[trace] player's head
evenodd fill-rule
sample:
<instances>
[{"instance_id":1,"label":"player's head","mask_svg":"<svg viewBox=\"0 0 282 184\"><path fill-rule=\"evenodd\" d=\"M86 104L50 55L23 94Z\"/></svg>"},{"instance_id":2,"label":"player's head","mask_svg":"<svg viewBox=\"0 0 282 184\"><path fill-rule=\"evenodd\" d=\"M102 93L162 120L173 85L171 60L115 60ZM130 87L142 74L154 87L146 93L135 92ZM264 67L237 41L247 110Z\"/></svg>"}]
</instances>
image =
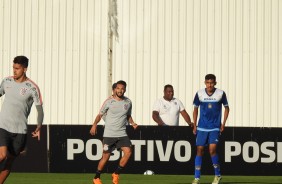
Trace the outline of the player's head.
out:
<instances>
[{"instance_id":1,"label":"player's head","mask_svg":"<svg viewBox=\"0 0 282 184\"><path fill-rule=\"evenodd\" d=\"M29 59L25 56L16 56L13 61L14 64L18 64L22 65L23 68L27 68L28 66Z\"/></svg>"},{"instance_id":2,"label":"player's head","mask_svg":"<svg viewBox=\"0 0 282 184\"><path fill-rule=\"evenodd\" d=\"M216 81L216 76L213 74L207 74L205 77L205 82L206 88L208 92L212 92L214 89L217 82Z\"/></svg>"},{"instance_id":3,"label":"player's head","mask_svg":"<svg viewBox=\"0 0 282 184\"><path fill-rule=\"evenodd\" d=\"M25 74L27 70L28 65L28 61L29 61L27 57L23 56L16 56L13 61L13 71L14 77L16 80L21 78L21 77L25 76Z\"/></svg>"},{"instance_id":4,"label":"player's head","mask_svg":"<svg viewBox=\"0 0 282 184\"><path fill-rule=\"evenodd\" d=\"M116 88L117 84L118 83L113 83L112 87L112 91L113 90Z\"/></svg>"},{"instance_id":5,"label":"player's head","mask_svg":"<svg viewBox=\"0 0 282 184\"><path fill-rule=\"evenodd\" d=\"M126 91L126 87L127 85L125 81L121 80L117 82L116 83L116 87L114 91L115 91L115 95L120 98L124 96L124 94Z\"/></svg>"},{"instance_id":6,"label":"player's head","mask_svg":"<svg viewBox=\"0 0 282 184\"><path fill-rule=\"evenodd\" d=\"M169 101L172 100L172 99L174 95L174 90L172 85L168 84L164 86L164 99Z\"/></svg>"}]
</instances>

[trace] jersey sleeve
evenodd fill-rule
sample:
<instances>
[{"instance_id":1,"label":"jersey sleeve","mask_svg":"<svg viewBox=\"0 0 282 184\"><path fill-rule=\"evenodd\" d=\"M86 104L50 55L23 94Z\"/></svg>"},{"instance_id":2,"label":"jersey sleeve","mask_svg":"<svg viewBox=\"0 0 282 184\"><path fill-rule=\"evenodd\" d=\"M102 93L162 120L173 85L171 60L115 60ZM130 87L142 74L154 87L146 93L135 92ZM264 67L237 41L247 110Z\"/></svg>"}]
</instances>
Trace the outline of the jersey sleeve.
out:
<instances>
[{"instance_id":1,"label":"jersey sleeve","mask_svg":"<svg viewBox=\"0 0 282 184\"><path fill-rule=\"evenodd\" d=\"M33 100L35 105L43 105L42 98L39 88L37 86L33 86L35 87L32 87L31 92Z\"/></svg>"},{"instance_id":2,"label":"jersey sleeve","mask_svg":"<svg viewBox=\"0 0 282 184\"><path fill-rule=\"evenodd\" d=\"M225 106L229 106L228 103L227 97L225 92L223 92L222 100L222 104Z\"/></svg>"},{"instance_id":3,"label":"jersey sleeve","mask_svg":"<svg viewBox=\"0 0 282 184\"><path fill-rule=\"evenodd\" d=\"M185 108L182 102L178 99L179 106L180 110L179 108L180 112L184 110L185 110Z\"/></svg>"},{"instance_id":4,"label":"jersey sleeve","mask_svg":"<svg viewBox=\"0 0 282 184\"><path fill-rule=\"evenodd\" d=\"M99 114L102 115L106 114L109 108L110 98L107 99L107 101L106 99L100 109Z\"/></svg>"},{"instance_id":5,"label":"jersey sleeve","mask_svg":"<svg viewBox=\"0 0 282 184\"><path fill-rule=\"evenodd\" d=\"M153 111L161 112L160 111L160 100L156 100L153 106Z\"/></svg>"},{"instance_id":6,"label":"jersey sleeve","mask_svg":"<svg viewBox=\"0 0 282 184\"><path fill-rule=\"evenodd\" d=\"M193 104L195 107L199 107L200 106L200 102L198 93L197 92L194 98Z\"/></svg>"},{"instance_id":7,"label":"jersey sleeve","mask_svg":"<svg viewBox=\"0 0 282 184\"><path fill-rule=\"evenodd\" d=\"M131 116L132 112L132 104L130 100L130 105L127 115Z\"/></svg>"},{"instance_id":8,"label":"jersey sleeve","mask_svg":"<svg viewBox=\"0 0 282 184\"><path fill-rule=\"evenodd\" d=\"M4 87L4 80L2 80L0 87L0 97L4 95L5 94Z\"/></svg>"}]
</instances>

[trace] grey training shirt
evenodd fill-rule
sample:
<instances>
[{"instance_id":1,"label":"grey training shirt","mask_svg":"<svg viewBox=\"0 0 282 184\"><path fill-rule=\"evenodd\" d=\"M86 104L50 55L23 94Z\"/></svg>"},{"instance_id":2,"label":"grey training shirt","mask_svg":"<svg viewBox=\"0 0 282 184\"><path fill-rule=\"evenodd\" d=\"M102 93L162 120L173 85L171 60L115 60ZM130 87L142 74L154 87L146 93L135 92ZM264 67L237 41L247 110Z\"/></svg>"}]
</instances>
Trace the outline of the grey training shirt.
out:
<instances>
[{"instance_id":1,"label":"grey training shirt","mask_svg":"<svg viewBox=\"0 0 282 184\"><path fill-rule=\"evenodd\" d=\"M8 77L4 78L0 86L0 96L5 94L5 98L3 104L1 108L0 119L0 128L7 130L8 132L26 134L27 132L27 119L31 109L33 102L37 107L42 105L42 101L40 91L38 87L34 82L29 79L23 82L19 83L15 82L14 77ZM41 121L37 123L42 123ZM43 121L43 117L41 118ZM36 108L39 109L41 108Z\"/></svg>"},{"instance_id":2,"label":"grey training shirt","mask_svg":"<svg viewBox=\"0 0 282 184\"><path fill-rule=\"evenodd\" d=\"M106 113L107 114L105 117L105 122L104 137L122 137L127 136L126 130L127 118L129 116L131 116L132 105L131 100L126 97L121 101L115 100L114 98L110 97L105 101L100 110L100 114L102 115Z\"/></svg>"}]
</instances>

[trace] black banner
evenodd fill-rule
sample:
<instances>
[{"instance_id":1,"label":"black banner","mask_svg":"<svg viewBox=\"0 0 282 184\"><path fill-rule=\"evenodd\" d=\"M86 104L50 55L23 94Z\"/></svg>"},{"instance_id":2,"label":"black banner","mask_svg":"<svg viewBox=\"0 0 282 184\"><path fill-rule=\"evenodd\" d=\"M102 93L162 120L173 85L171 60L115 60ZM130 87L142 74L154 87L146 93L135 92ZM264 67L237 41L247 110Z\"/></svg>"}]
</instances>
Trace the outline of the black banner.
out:
<instances>
[{"instance_id":1,"label":"black banner","mask_svg":"<svg viewBox=\"0 0 282 184\"><path fill-rule=\"evenodd\" d=\"M124 171L126 173L142 173L147 170L151 170L158 174L185 174L194 175L194 160L196 151L195 142L195 138L190 127L182 126L175 127L139 126L138 130L134 131L132 127L127 128L128 134L134 146L132 155ZM272 128L270 129L262 128L226 127L218 146L218 153L220 158L222 174L225 175L280 175L282 167L282 139L281 128ZM98 163L102 155L102 142L103 126L98 126L98 135L93 137L89 133L91 126L71 125L73 126L59 125L52 125L50 128L50 172L93 173L96 171ZM114 171L122 154L118 151L115 151L103 171L109 173ZM213 174L213 168L207 147L203 161L202 174Z\"/></svg>"},{"instance_id":2,"label":"black banner","mask_svg":"<svg viewBox=\"0 0 282 184\"><path fill-rule=\"evenodd\" d=\"M32 136L31 132L35 130L36 129L36 125L29 125L28 127L27 140L27 144L24 152L16 158L13 165L12 172L48 172L48 162L47 157L48 159L47 152L47 126L42 126L41 133L41 138L39 142L37 138L32 138Z\"/></svg>"}]
</instances>

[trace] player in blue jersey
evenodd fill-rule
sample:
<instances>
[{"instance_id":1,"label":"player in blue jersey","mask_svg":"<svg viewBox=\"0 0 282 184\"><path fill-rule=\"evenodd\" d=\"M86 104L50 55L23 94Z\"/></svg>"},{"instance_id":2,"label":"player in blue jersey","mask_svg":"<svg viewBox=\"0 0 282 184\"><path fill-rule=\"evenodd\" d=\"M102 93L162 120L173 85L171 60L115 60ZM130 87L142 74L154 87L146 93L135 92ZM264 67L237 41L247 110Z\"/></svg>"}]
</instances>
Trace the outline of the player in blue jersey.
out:
<instances>
[{"instance_id":1,"label":"player in blue jersey","mask_svg":"<svg viewBox=\"0 0 282 184\"><path fill-rule=\"evenodd\" d=\"M206 88L199 90L196 94L193 103L194 105L193 120L195 124L193 132L196 136L197 154L195 160L195 178L191 184L196 184L200 183L201 168L202 162L202 158L204 151L205 146L209 146L209 151L214 169L215 177L212 184L216 184L220 182L221 178L221 175L219 162L219 158L216 151L217 145L219 141L221 132L223 132L225 127L226 122L229 114L229 108L227 98L225 92L219 89L215 88L216 83L216 76L212 74L207 74L205 77L205 82ZM224 113L223 122L221 121L222 113L222 104L225 108ZM197 126L198 112L199 107L200 109L200 115L199 120Z\"/></svg>"}]
</instances>

